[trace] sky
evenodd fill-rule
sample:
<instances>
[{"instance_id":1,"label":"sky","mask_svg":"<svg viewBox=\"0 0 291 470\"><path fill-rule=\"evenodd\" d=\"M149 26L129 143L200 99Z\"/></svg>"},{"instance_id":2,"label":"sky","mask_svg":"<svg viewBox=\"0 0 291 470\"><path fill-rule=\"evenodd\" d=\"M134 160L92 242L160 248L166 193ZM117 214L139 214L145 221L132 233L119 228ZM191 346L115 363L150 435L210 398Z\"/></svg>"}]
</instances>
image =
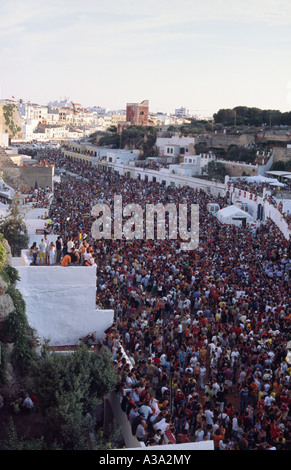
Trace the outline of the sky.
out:
<instances>
[{"instance_id":1,"label":"sky","mask_svg":"<svg viewBox=\"0 0 291 470\"><path fill-rule=\"evenodd\" d=\"M0 98L17 98L41 104L66 98L86 106L99 106L111 109L125 109L128 102L140 102L148 99L150 112L174 113L176 108L184 107L194 114L209 116L221 109L242 106L257 107L263 109L277 109L283 112L291 110L291 2L284 0L124 0L50 0L46 2L39 0L0 0L1 19L0 24Z\"/></svg>"}]
</instances>

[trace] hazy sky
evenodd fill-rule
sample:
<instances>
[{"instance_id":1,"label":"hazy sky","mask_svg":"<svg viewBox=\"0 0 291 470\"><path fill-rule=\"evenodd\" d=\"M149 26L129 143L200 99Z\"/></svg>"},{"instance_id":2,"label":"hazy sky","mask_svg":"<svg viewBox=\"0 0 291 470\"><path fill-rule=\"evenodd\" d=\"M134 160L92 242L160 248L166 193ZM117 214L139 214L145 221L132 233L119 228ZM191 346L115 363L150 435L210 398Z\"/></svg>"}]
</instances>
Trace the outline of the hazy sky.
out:
<instances>
[{"instance_id":1,"label":"hazy sky","mask_svg":"<svg viewBox=\"0 0 291 470\"><path fill-rule=\"evenodd\" d=\"M0 98L16 97L42 104L66 97L85 106L94 105L115 109L125 109L127 102L139 102L148 98L151 111L172 112L181 106L198 113L210 115L219 109L243 105L285 111L291 110L291 2L284 0L85 0L36 0L0 0L1 10L0 35Z\"/></svg>"}]
</instances>

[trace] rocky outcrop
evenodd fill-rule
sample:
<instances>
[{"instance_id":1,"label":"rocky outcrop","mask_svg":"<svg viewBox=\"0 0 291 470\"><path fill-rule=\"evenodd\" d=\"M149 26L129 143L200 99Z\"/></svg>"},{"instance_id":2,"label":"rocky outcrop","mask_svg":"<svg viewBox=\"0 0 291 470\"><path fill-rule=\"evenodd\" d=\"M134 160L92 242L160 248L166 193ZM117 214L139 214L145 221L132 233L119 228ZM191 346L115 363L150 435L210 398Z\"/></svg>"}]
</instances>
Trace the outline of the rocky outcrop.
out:
<instances>
[{"instance_id":1,"label":"rocky outcrop","mask_svg":"<svg viewBox=\"0 0 291 470\"><path fill-rule=\"evenodd\" d=\"M5 133L9 135L9 138L23 139L24 136L22 128L22 123L20 115L17 107L15 103L8 104L4 104L0 103L0 133Z\"/></svg>"},{"instance_id":2,"label":"rocky outcrop","mask_svg":"<svg viewBox=\"0 0 291 470\"><path fill-rule=\"evenodd\" d=\"M2 294L0 297L0 323L4 321L7 317L15 308L12 300L9 294Z\"/></svg>"}]
</instances>

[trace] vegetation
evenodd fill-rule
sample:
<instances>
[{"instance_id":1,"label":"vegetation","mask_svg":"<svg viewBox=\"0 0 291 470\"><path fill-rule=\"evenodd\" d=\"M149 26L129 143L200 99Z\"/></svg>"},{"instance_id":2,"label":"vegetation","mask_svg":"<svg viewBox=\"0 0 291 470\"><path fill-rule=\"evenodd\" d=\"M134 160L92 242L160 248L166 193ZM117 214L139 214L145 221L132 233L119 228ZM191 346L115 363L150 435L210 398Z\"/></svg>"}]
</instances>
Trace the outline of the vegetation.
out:
<instances>
[{"instance_id":1,"label":"vegetation","mask_svg":"<svg viewBox=\"0 0 291 470\"><path fill-rule=\"evenodd\" d=\"M26 225L24 221L23 216L20 209L20 202L18 198L14 198L9 207L8 212L6 216L1 218L0 223L0 231L8 242L11 250L12 256L16 257L21 255L21 250L28 247L29 238Z\"/></svg>"},{"instance_id":2,"label":"vegetation","mask_svg":"<svg viewBox=\"0 0 291 470\"><path fill-rule=\"evenodd\" d=\"M155 127L149 126L145 127L141 126L130 126L122 131L122 135L118 135L116 127L113 126L110 130L109 134L100 138L99 145L102 146L114 148L131 149L137 149L142 150L145 156L148 157L155 156L155 144L157 135L157 131Z\"/></svg>"},{"instance_id":3,"label":"vegetation","mask_svg":"<svg viewBox=\"0 0 291 470\"><path fill-rule=\"evenodd\" d=\"M256 155L257 150L255 146L249 147L245 147L232 144L233 145L230 145L225 154L224 158L227 160L231 161L235 161L249 163L255 163Z\"/></svg>"},{"instance_id":4,"label":"vegetation","mask_svg":"<svg viewBox=\"0 0 291 470\"><path fill-rule=\"evenodd\" d=\"M189 123L182 124L179 128L179 133L185 136L193 136L201 134L206 134L210 132L217 131L221 131L224 127L219 124L215 125L214 123L206 120L198 120L193 118L192 120L191 118Z\"/></svg>"},{"instance_id":5,"label":"vegetation","mask_svg":"<svg viewBox=\"0 0 291 470\"><path fill-rule=\"evenodd\" d=\"M52 451L63 450L61 446L55 441L51 443L47 442L43 436L35 438L30 437L29 433L30 429L28 429L24 434L20 436L14 423L11 416L6 427L5 432L6 437L0 441L0 450L11 450L9 451L18 450L54 450ZM123 444L120 428L117 427L115 421L110 428L110 432L109 436L105 436L101 428L96 431L93 442L90 446L90 449L95 450L107 450L117 448L121 448Z\"/></svg>"},{"instance_id":6,"label":"vegetation","mask_svg":"<svg viewBox=\"0 0 291 470\"><path fill-rule=\"evenodd\" d=\"M291 126L291 112L285 112L283 113L278 110L264 110L253 107L239 106L232 109L221 109L213 116L216 124L221 124L224 126L261 126L265 125L274 126L280 126L282 125L287 126Z\"/></svg>"},{"instance_id":7,"label":"vegetation","mask_svg":"<svg viewBox=\"0 0 291 470\"><path fill-rule=\"evenodd\" d=\"M8 424L6 428L6 432L7 438L1 441L0 442L0 450L43 450L44 444L43 437L34 439L31 439L28 435L28 431L26 435L20 436L18 434L14 423L12 417L10 417Z\"/></svg>"},{"instance_id":8,"label":"vegetation","mask_svg":"<svg viewBox=\"0 0 291 470\"><path fill-rule=\"evenodd\" d=\"M6 354L6 349L5 345L8 343L13 343L13 349L11 357L11 361L15 372L19 377L24 377L30 373L33 360L35 359L35 341L33 337L32 331L28 323L25 311L25 303L20 292L15 287L17 280L19 280L19 276L17 271L14 267L7 265L2 268L0 274L1 276L8 286L6 293L10 296L13 302L14 309L5 319L1 335L2 342L1 345L1 362L0 385L4 385L6 382L6 369L7 365Z\"/></svg>"},{"instance_id":9,"label":"vegetation","mask_svg":"<svg viewBox=\"0 0 291 470\"><path fill-rule=\"evenodd\" d=\"M220 181L224 183L225 177L228 173L226 168L223 164L223 163L212 160L206 166L204 172L207 176L209 180L215 179Z\"/></svg>"},{"instance_id":10,"label":"vegetation","mask_svg":"<svg viewBox=\"0 0 291 470\"><path fill-rule=\"evenodd\" d=\"M116 372L112 365L111 355L104 350L98 353L90 352L85 345L80 345L76 351L65 355L50 351L47 344L42 347L41 354L35 363L33 371L35 390L39 399L40 410L46 421L48 428L56 439L57 444L61 449L78 450L84 450L88 449L87 437L89 432L94 431L94 421L91 415L103 396L115 389L117 382Z\"/></svg>"},{"instance_id":11,"label":"vegetation","mask_svg":"<svg viewBox=\"0 0 291 470\"><path fill-rule=\"evenodd\" d=\"M19 377L24 377L31 372L32 363L35 357L35 348L36 344L30 327L27 320L25 309L25 303L20 292L12 285L9 285L7 292L10 296L12 298L15 309L8 316L5 321L5 335L8 341L13 344L13 351L11 359L14 370Z\"/></svg>"},{"instance_id":12,"label":"vegetation","mask_svg":"<svg viewBox=\"0 0 291 470\"><path fill-rule=\"evenodd\" d=\"M291 160L285 162L285 161L280 160L278 161L277 161L272 164L271 171L282 171L291 172Z\"/></svg>"},{"instance_id":13,"label":"vegetation","mask_svg":"<svg viewBox=\"0 0 291 470\"><path fill-rule=\"evenodd\" d=\"M205 153L208 153L209 151L209 149L206 142L198 142L198 143L194 145L195 151L197 156L198 155Z\"/></svg>"}]
</instances>

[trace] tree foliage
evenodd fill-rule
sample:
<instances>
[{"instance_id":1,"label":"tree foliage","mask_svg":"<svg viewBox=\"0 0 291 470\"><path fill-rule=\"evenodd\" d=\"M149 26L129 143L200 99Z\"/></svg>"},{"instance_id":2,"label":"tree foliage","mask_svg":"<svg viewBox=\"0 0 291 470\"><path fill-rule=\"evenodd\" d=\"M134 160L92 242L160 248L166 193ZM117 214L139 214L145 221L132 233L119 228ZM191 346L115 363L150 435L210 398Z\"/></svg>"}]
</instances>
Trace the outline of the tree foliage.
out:
<instances>
[{"instance_id":1,"label":"tree foliage","mask_svg":"<svg viewBox=\"0 0 291 470\"><path fill-rule=\"evenodd\" d=\"M285 162L285 161L280 160L273 163L271 169L269 170L274 171L283 171L290 172L291 170L291 162L290 160Z\"/></svg>"},{"instance_id":2,"label":"tree foliage","mask_svg":"<svg viewBox=\"0 0 291 470\"><path fill-rule=\"evenodd\" d=\"M207 164L205 168L205 172L208 177L208 179L215 179L224 182L225 178L225 177L228 173L226 168L223 164L223 163L212 160Z\"/></svg>"},{"instance_id":3,"label":"tree foliage","mask_svg":"<svg viewBox=\"0 0 291 470\"><path fill-rule=\"evenodd\" d=\"M24 377L30 372L35 353L35 341L26 316L26 308L24 300L20 292L16 288L16 283L19 279L18 271L13 267L7 264L4 265L0 264L0 275L7 284L7 288L6 292L10 297L14 305L14 309L5 319L2 326L1 335L1 362L0 385L6 384L6 370L8 366L6 352L6 343L13 343L13 348L10 360L18 377ZM4 236L0 235L0 247L4 248L1 242Z\"/></svg>"},{"instance_id":4,"label":"tree foliage","mask_svg":"<svg viewBox=\"0 0 291 470\"><path fill-rule=\"evenodd\" d=\"M256 154L257 150L256 147L249 148L233 144L231 145L230 145L226 153L224 158L227 160L231 161L235 161L249 163L254 163L256 158Z\"/></svg>"},{"instance_id":5,"label":"tree foliage","mask_svg":"<svg viewBox=\"0 0 291 470\"><path fill-rule=\"evenodd\" d=\"M29 238L26 225L24 221L24 217L21 211L20 206L20 202L18 198L14 198L8 208L7 215L1 218L0 223L0 231L8 242L11 250L12 256L21 256L21 250L28 247Z\"/></svg>"},{"instance_id":6,"label":"tree foliage","mask_svg":"<svg viewBox=\"0 0 291 470\"><path fill-rule=\"evenodd\" d=\"M102 397L116 388L117 376L112 364L111 356L103 349L98 353L90 352L85 345L80 345L76 351L65 355L49 351L46 344L42 350L41 354L34 367L35 386L39 399L40 410L47 420L49 427L62 448L80 450L87 448L86 435L93 429L93 421L88 413L92 412Z\"/></svg>"},{"instance_id":7,"label":"tree foliage","mask_svg":"<svg viewBox=\"0 0 291 470\"><path fill-rule=\"evenodd\" d=\"M112 126L110 134L102 137L99 142L100 146L115 148L119 148L138 149L143 151L145 156L150 157L155 155L155 150L154 148L156 140L157 132L156 128L149 126L136 126L132 125L124 129L123 130L121 135L118 134L116 128Z\"/></svg>"},{"instance_id":8,"label":"tree foliage","mask_svg":"<svg viewBox=\"0 0 291 470\"><path fill-rule=\"evenodd\" d=\"M32 364L35 357L35 346L36 346L26 315L26 308L25 303L21 294L13 285L9 285L7 291L12 299L15 308L8 316L5 321L5 336L9 342L13 343L12 361L14 369L20 377L23 377L30 373Z\"/></svg>"},{"instance_id":9,"label":"tree foliage","mask_svg":"<svg viewBox=\"0 0 291 470\"><path fill-rule=\"evenodd\" d=\"M265 125L276 126L284 125L286 126L291 125L291 112L283 112L283 113L278 110L266 110L254 107L238 106L232 109L227 108L227 109L222 108L218 112L213 115L215 123L219 123L225 126L231 126L235 125L240 126L261 126Z\"/></svg>"},{"instance_id":10,"label":"tree foliage","mask_svg":"<svg viewBox=\"0 0 291 470\"><path fill-rule=\"evenodd\" d=\"M10 417L7 424L6 428L6 432L7 438L0 441L0 450L44 450L45 444L42 437L36 439L32 439L28 436L28 432L23 436L19 436L15 425L13 421L12 417Z\"/></svg>"}]
</instances>

